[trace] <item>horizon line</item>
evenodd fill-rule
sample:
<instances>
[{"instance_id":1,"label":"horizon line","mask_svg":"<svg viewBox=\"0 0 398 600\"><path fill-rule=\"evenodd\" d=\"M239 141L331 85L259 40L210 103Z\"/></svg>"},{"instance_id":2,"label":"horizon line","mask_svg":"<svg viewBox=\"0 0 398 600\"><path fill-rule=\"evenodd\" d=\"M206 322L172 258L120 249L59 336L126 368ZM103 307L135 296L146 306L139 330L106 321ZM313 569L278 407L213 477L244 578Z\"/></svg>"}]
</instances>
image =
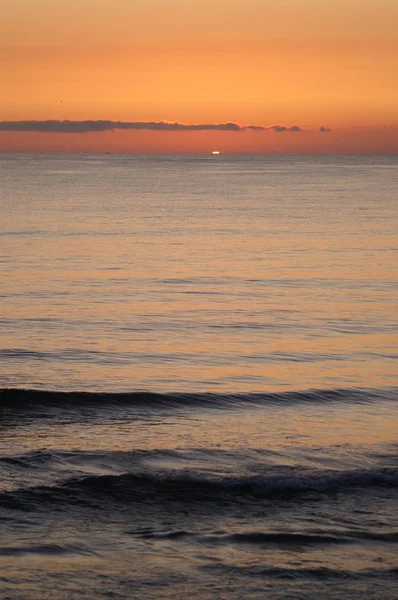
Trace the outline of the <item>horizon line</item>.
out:
<instances>
[{"instance_id":1,"label":"horizon line","mask_svg":"<svg viewBox=\"0 0 398 600\"><path fill-rule=\"evenodd\" d=\"M234 151L224 150L220 151L215 157L211 149L204 151L176 150L172 151L168 150L140 151L110 150L70 150L66 149L48 150L4 150L0 149L0 155L64 155L62 154L81 156L79 155L112 156L148 156L152 155L173 156L187 155L198 156L213 156L215 160L223 156L308 156L322 156L373 157L383 156L398 157L398 151L366 151L360 152L356 151L338 150L332 151L329 149L314 151L315 150L291 151L268 150L266 151Z\"/></svg>"}]
</instances>

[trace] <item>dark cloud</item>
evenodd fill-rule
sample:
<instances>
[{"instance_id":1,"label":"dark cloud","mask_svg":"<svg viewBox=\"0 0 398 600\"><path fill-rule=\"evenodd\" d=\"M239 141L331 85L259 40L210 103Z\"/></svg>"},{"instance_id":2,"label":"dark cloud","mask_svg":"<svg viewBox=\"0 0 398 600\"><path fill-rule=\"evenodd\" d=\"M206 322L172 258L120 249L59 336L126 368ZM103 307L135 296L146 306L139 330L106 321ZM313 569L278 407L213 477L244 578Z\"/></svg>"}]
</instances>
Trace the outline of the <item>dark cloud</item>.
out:
<instances>
[{"instance_id":1,"label":"dark cloud","mask_svg":"<svg viewBox=\"0 0 398 600\"><path fill-rule=\"evenodd\" d=\"M172 123L168 122L129 122L105 120L93 120L75 121L65 120L61 121L57 120L47 120L43 121L29 120L24 121L0 121L0 131L23 131L57 133L78 133L101 132L120 130L141 130L164 131L225 131L238 132L245 131L264 132L268 131L280 133L289 132L303 132L302 128L296 125L288 127L279 125L275 125L268 127L257 125L242 126L231 122L215 124L184 124L176 122ZM323 132L332 131L324 127L320 127L319 131Z\"/></svg>"},{"instance_id":2,"label":"dark cloud","mask_svg":"<svg viewBox=\"0 0 398 600\"><path fill-rule=\"evenodd\" d=\"M332 130L332 129L324 127L325 126L321 126L319 129L319 132L323 133L327 132L331 132Z\"/></svg>"},{"instance_id":3,"label":"dark cloud","mask_svg":"<svg viewBox=\"0 0 398 600\"><path fill-rule=\"evenodd\" d=\"M248 130L260 132L262 131L266 131L268 129L262 126L252 125L251 125L249 126L242 127L242 130Z\"/></svg>"},{"instance_id":4,"label":"dark cloud","mask_svg":"<svg viewBox=\"0 0 398 600\"><path fill-rule=\"evenodd\" d=\"M290 126L292 127L288 127L277 125L267 128L267 130L272 131L279 133L284 132L301 132L304 130L303 129L296 125Z\"/></svg>"},{"instance_id":5,"label":"dark cloud","mask_svg":"<svg viewBox=\"0 0 398 600\"><path fill-rule=\"evenodd\" d=\"M84 133L93 131L95 132L113 130L114 127L111 121L59 121L53 120L39 121L35 121L30 121L0 122L0 130L7 131L26 131L39 132L62 133Z\"/></svg>"},{"instance_id":6,"label":"dark cloud","mask_svg":"<svg viewBox=\"0 0 398 600\"><path fill-rule=\"evenodd\" d=\"M24 131L58 133L78 133L101 132L119 130L142 130L165 131L228 131L239 132L243 128L234 123L208 124L186 124L162 122L127 122L103 120L68 121L47 120L45 121L28 121L0 122L0 130L5 131Z\"/></svg>"}]
</instances>

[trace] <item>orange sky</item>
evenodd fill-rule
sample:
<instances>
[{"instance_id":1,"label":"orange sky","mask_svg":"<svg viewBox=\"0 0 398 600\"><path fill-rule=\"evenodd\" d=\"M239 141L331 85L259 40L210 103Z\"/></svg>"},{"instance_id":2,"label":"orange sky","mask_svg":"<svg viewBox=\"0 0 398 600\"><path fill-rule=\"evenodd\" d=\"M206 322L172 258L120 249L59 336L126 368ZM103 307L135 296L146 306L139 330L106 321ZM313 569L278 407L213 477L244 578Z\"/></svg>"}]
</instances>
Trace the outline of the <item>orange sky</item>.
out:
<instances>
[{"instance_id":1,"label":"orange sky","mask_svg":"<svg viewBox=\"0 0 398 600\"><path fill-rule=\"evenodd\" d=\"M181 123L223 123L231 121L243 125L298 125L307 131L298 133L248 132L169 132L127 131L75 134L0 131L0 150L115 151L205 151L219 146L224 151L260 152L275 151L300 152L398 152L398 0L200 0L1 0L0 45L1 88L0 99L0 121L52 120L177 121ZM331 127L332 133L318 133L319 126Z\"/></svg>"}]
</instances>

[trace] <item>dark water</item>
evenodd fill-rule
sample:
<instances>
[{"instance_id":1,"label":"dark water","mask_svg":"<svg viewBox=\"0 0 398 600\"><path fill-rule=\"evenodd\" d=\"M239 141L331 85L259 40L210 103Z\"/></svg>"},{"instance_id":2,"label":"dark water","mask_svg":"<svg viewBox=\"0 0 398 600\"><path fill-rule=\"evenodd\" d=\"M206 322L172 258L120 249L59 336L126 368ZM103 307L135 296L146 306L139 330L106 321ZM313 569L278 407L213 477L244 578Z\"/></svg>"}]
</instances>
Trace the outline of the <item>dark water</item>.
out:
<instances>
[{"instance_id":1,"label":"dark water","mask_svg":"<svg viewBox=\"0 0 398 600\"><path fill-rule=\"evenodd\" d=\"M398 561L397 352L396 254L398 163L396 158L229 157L1 156L0 163L2 226L0 245L2 271L0 333L0 597L19 600L120 598L227 599L397 598Z\"/></svg>"}]
</instances>

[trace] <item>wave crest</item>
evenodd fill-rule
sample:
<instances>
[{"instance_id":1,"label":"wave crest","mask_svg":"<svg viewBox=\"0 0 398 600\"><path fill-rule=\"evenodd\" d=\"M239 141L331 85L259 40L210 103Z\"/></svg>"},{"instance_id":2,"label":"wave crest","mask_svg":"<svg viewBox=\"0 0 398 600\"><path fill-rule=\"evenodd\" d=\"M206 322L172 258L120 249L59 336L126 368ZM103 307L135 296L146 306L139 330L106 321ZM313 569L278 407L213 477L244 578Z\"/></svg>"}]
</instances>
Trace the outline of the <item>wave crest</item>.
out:
<instances>
[{"instance_id":1,"label":"wave crest","mask_svg":"<svg viewBox=\"0 0 398 600\"><path fill-rule=\"evenodd\" d=\"M366 388L307 390L262 393L258 392L250 393L161 393L146 391L139 391L127 393L89 392L75 392L6 388L0 390L0 409L6 409L12 411L20 409L31 409L46 407L77 410L86 407L116 407L120 406L169 410L196 407L226 408L244 406L260 406L270 404L328 403L333 402L341 402L362 403L380 400L398 400L398 389L394 388L372 389Z\"/></svg>"},{"instance_id":2,"label":"wave crest","mask_svg":"<svg viewBox=\"0 0 398 600\"><path fill-rule=\"evenodd\" d=\"M108 501L124 504L138 503L165 504L170 501L191 505L210 503L216 505L225 506L225 501L232 502L240 500L255 500L279 498L292 499L309 493L320 496L338 492L350 492L362 489L398 487L398 470L386 468L377 470L304 472L298 470L284 474L271 474L266 476L213 478L186 473L127 473L116 475L92 475L71 479L61 484L50 487L44 486L0 493L0 505L6 508L28 510L55 504L59 506L71 504L87 505L101 507Z\"/></svg>"}]
</instances>

